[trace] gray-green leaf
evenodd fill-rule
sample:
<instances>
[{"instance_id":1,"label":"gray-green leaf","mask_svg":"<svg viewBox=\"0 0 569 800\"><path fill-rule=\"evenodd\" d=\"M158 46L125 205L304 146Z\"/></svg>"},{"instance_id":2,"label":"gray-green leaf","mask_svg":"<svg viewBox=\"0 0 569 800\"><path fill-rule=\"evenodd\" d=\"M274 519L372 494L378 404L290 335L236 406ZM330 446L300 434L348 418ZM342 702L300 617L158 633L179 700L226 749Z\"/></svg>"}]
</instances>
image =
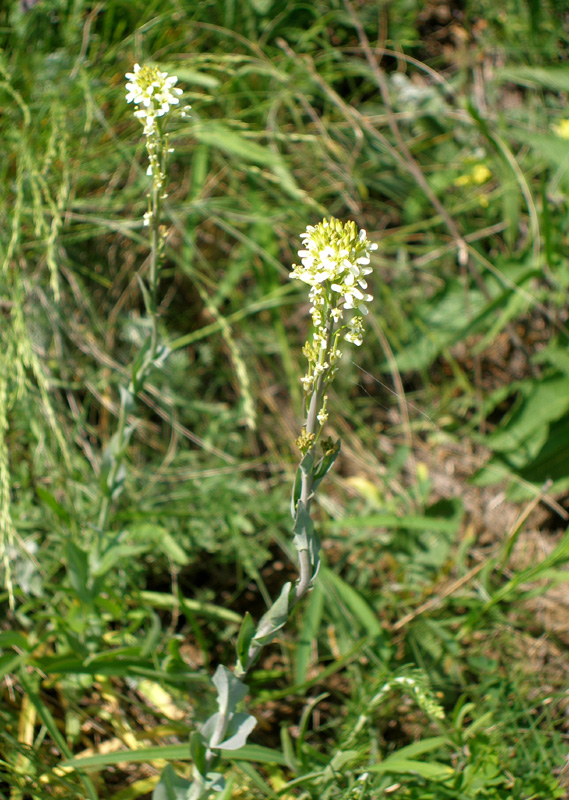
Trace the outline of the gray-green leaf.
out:
<instances>
[{"instance_id":1,"label":"gray-green leaf","mask_svg":"<svg viewBox=\"0 0 569 800\"><path fill-rule=\"evenodd\" d=\"M280 595L271 607L262 618L257 628L257 632L252 641L264 645L268 644L273 639L276 632L285 625L288 618L289 610L289 598L292 585L290 581L283 585Z\"/></svg>"},{"instance_id":2,"label":"gray-green leaf","mask_svg":"<svg viewBox=\"0 0 569 800\"><path fill-rule=\"evenodd\" d=\"M244 698L249 688L242 682L228 669L222 665L219 665L212 679L212 681L218 692L218 704L220 712L223 714L233 710L240 701Z\"/></svg>"}]
</instances>

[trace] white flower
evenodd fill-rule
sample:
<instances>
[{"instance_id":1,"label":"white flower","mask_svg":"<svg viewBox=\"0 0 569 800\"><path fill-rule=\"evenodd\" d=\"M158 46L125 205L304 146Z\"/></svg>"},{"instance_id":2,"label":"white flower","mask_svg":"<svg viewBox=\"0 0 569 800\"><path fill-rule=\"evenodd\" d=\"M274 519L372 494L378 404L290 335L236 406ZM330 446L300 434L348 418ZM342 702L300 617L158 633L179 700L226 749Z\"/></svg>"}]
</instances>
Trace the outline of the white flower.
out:
<instances>
[{"instance_id":1,"label":"white flower","mask_svg":"<svg viewBox=\"0 0 569 800\"><path fill-rule=\"evenodd\" d=\"M298 279L310 285L312 289L310 298L314 306L313 292L318 288L320 297L324 294L322 284L328 284L331 289L344 297L344 308L358 308L362 314L368 313L365 304L372 301L372 295L360 291L368 288L365 276L371 273L370 260L370 253L377 248L377 244L369 242L365 230L358 231L354 222L343 223L333 218L329 220L324 220L316 226L309 226L301 236L303 248L297 252L301 260L301 265L295 265L290 277Z\"/></svg>"},{"instance_id":2,"label":"white flower","mask_svg":"<svg viewBox=\"0 0 569 800\"><path fill-rule=\"evenodd\" d=\"M301 379L306 395L333 379L341 353L339 346L342 338L359 347L363 341L363 318L368 312L367 304L373 299L369 292L366 277L371 273L370 254L378 246L368 240L365 230L358 230L354 222L343 223L332 217L314 226L308 226L301 236L302 248L298 252L301 261L301 265L294 265L290 277L310 285L309 296L313 326L312 345L306 345L304 351L309 363L308 373ZM356 309L358 313L344 325L339 325L344 317L344 311ZM327 420L327 414L324 405L316 417L321 425Z\"/></svg>"},{"instance_id":3,"label":"white flower","mask_svg":"<svg viewBox=\"0 0 569 800\"><path fill-rule=\"evenodd\" d=\"M350 321L348 325L348 330L345 335L345 340L359 346L363 343L363 321L361 316L355 316Z\"/></svg>"},{"instance_id":4,"label":"white flower","mask_svg":"<svg viewBox=\"0 0 569 800\"><path fill-rule=\"evenodd\" d=\"M135 64L132 73L126 73L127 82L126 87L127 91L126 98L127 103L133 102L137 107L134 114L144 124L144 132L146 136L152 135L156 128L156 119L168 113L171 106L179 105L179 96L183 94L182 90L175 86L178 80L176 76L168 76L167 72L162 72L155 67L143 66Z\"/></svg>"}]
</instances>

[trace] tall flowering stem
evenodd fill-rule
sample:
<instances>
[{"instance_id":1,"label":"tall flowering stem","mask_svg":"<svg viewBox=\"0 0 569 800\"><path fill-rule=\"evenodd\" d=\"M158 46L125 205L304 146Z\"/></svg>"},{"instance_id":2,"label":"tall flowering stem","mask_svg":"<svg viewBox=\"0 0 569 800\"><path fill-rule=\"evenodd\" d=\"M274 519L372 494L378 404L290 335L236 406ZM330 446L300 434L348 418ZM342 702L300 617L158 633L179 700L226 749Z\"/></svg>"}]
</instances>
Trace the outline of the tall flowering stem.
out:
<instances>
[{"instance_id":1,"label":"tall flowering stem","mask_svg":"<svg viewBox=\"0 0 569 800\"><path fill-rule=\"evenodd\" d=\"M147 195L148 205L143 217L143 225L149 229L150 264L147 280L138 275L151 332L133 361L129 385L120 387L120 406L117 429L104 453L101 474L101 482L103 497L98 520L98 528L100 536L104 534L111 504L121 491L124 480L124 459L133 428L127 424L129 413L133 410L136 397L149 373L153 368L161 366L168 353L167 348L158 346L158 316L157 297L161 265L164 253L166 230L161 223L161 205L166 196L164 186L166 178L168 157L172 150L169 146L168 135L164 129L167 115L172 114L179 104L182 90L176 87L177 78L150 66L135 64L133 72L126 74L126 101L135 105L134 115L142 124L148 158L147 175L152 179ZM183 117L189 106L179 112Z\"/></svg>"},{"instance_id":2,"label":"tall flowering stem","mask_svg":"<svg viewBox=\"0 0 569 800\"><path fill-rule=\"evenodd\" d=\"M303 247L299 252L302 264L294 266L290 276L309 285L313 331L304 348L309 368L301 380L304 388L305 423L297 443L302 454L292 493L293 542L298 554L299 576L294 586L287 581L276 600L256 625L247 612L242 624L237 643L237 661L234 671L220 665L212 679L218 693L218 709L190 738L190 750L194 763L194 780L188 787L187 800L200 800L209 792L223 790L223 777L214 770L222 751L242 748L256 723L255 718L236 709L247 693L247 685L243 682L264 646L272 641L277 633L286 623L294 606L310 589L319 568L319 539L310 515L311 505L316 490L332 466L340 450L340 443L321 438L328 415L326 391L336 372L344 340L360 346L363 335L363 320L372 297L367 291L366 275L370 273L370 253L378 246L369 242L364 230L358 230L354 222L343 223L333 218L307 228L302 237ZM317 455L317 445L322 445L322 455Z\"/></svg>"},{"instance_id":3,"label":"tall flowering stem","mask_svg":"<svg viewBox=\"0 0 569 800\"><path fill-rule=\"evenodd\" d=\"M362 344L364 331L363 318L368 312L367 305L373 298L368 292L366 276L371 273L370 254L378 245L369 241L365 230L359 230L353 220L343 224L339 219L329 218L314 226L309 226L301 236L303 247L298 253L302 263L293 267L290 277L310 285L309 296L313 326L312 338L303 346L308 362L308 369L301 381L303 385L306 418L305 425L297 443L303 455L295 488L298 493L298 502L292 506L295 529L313 528L310 518L311 501L317 486L332 465L339 451L340 443L323 442L323 457L317 462L316 449L328 417L326 388L334 378L342 352L341 346L344 341L358 346ZM318 566L318 542L306 534L300 542L295 540L299 556L300 577L295 588L295 600L300 597L309 589Z\"/></svg>"}]
</instances>

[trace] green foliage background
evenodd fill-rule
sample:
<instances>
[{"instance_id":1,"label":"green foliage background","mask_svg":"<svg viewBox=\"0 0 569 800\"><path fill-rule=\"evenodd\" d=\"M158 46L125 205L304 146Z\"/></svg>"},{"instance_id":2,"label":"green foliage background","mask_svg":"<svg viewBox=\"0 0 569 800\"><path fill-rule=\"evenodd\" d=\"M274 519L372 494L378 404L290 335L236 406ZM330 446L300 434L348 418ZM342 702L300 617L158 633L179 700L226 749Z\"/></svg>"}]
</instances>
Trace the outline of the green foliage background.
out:
<instances>
[{"instance_id":1,"label":"green foliage background","mask_svg":"<svg viewBox=\"0 0 569 800\"><path fill-rule=\"evenodd\" d=\"M319 522L326 564L317 587L254 673L248 705L260 719L250 750L228 765L228 798L549 798L565 796L567 633L564 617L568 550L564 498L569 488L569 364L567 327L569 142L562 135L569 89L567 8L563 2L484 3L187 0L41 0L36 4L6 1L0 8L0 325L0 521L3 622L0 631L0 798L150 798L166 758L189 774L188 734L212 708L209 674L230 655L242 614L260 615L286 579L295 579L287 513L301 411L302 346L308 329L307 298L288 278L303 229L326 215L355 219L379 245L372 288L375 302L364 347L346 354L330 402L330 432L343 439L343 456L319 494ZM92 564L101 455L114 430L119 387L146 328L136 272L146 268L144 144L124 96L124 74L137 62L154 62L180 79L192 116L174 126L166 216L170 231L161 288L161 335L174 351L141 394L123 491L110 520L116 546L102 563ZM387 682L409 675L420 689L408 695L394 684L376 708L371 701ZM444 720L432 715L435 700L445 708ZM456 231L468 245L459 258Z\"/></svg>"}]
</instances>

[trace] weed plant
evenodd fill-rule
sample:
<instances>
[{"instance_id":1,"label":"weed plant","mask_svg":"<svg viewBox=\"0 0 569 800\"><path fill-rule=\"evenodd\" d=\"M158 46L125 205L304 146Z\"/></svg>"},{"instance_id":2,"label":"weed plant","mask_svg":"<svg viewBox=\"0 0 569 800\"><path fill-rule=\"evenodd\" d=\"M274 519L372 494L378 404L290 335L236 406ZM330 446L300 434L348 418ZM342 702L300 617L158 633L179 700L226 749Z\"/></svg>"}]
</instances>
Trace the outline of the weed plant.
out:
<instances>
[{"instance_id":1,"label":"weed plant","mask_svg":"<svg viewBox=\"0 0 569 800\"><path fill-rule=\"evenodd\" d=\"M567 19L564 4L10 0L0 6L0 798L492 798L564 797L566 759L567 632L563 605L568 545L564 496L568 487L567 237ZM364 337L350 330L324 409L303 281L288 280L303 229L304 260L320 219L355 220L377 244ZM191 113L144 129L125 103L124 76L137 62L178 78ZM341 454L305 513L314 434ZM219 746L202 724L220 709L220 694L246 703L213 715L214 738L234 713L234 751ZM281 628L273 605L276 597L292 601ZM272 642L257 652L253 642L266 620ZM339 453L327 444L322 472Z\"/></svg>"}]
</instances>

